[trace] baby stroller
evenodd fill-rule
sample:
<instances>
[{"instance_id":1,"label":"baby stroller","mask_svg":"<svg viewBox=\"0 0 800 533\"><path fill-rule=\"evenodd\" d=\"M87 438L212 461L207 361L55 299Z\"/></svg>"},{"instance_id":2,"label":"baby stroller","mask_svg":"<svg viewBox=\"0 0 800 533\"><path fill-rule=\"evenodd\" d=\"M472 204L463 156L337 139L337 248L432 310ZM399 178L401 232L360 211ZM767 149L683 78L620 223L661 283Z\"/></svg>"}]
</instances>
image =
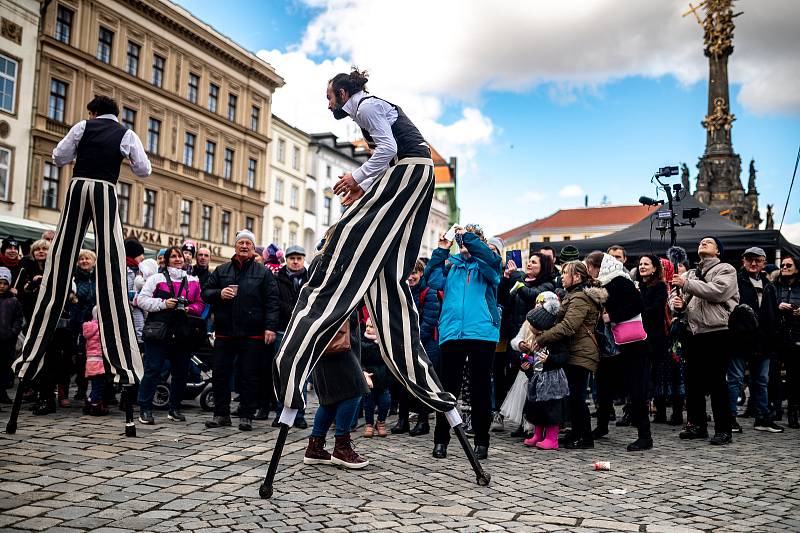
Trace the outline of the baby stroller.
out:
<instances>
[{"instance_id":1,"label":"baby stroller","mask_svg":"<svg viewBox=\"0 0 800 533\"><path fill-rule=\"evenodd\" d=\"M191 353L186 386L182 400L197 400L204 411L213 411L215 405L212 384L213 347L209 342L205 342ZM154 408L163 409L169 405L170 397L170 385L171 375L167 367L162 374L162 380L157 386L153 401Z\"/></svg>"}]
</instances>

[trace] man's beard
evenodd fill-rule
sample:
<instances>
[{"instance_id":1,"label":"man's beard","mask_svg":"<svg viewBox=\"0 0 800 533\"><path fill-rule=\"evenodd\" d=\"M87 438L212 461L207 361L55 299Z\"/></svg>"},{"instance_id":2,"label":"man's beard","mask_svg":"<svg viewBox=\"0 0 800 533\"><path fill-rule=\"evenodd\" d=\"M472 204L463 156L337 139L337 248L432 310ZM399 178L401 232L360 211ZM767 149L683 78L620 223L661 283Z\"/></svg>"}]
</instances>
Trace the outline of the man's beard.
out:
<instances>
[{"instance_id":1,"label":"man's beard","mask_svg":"<svg viewBox=\"0 0 800 533\"><path fill-rule=\"evenodd\" d=\"M340 120L348 117L349 116L341 107L337 107L331 110L331 111L333 115L336 120Z\"/></svg>"}]
</instances>

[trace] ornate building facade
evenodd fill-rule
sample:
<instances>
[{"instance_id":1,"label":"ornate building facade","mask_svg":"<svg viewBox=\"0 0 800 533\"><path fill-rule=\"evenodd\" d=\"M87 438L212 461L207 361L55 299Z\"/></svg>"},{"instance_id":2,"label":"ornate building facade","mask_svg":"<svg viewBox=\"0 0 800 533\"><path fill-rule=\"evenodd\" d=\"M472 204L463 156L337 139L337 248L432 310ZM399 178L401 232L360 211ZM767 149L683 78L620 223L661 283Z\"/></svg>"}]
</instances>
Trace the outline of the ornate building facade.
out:
<instances>
[{"instance_id":1,"label":"ornate building facade","mask_svg":"<svg viewBox=\"0 0 800 533\"><path fill-rule=\"evenodd\" d=\"M741 180L741 158L733 150L731 133L735 117L730 111L728 72L728 58L733 52L733 19L741 13L734 14L732 8L733 0L707 0L705 4L706 16L702 20L695 14L704 31L704 51L709 60L708 114L701 122L707 133L705 151L697 166L699 171L694 197L744 227L757 229L762 222L758 207L758 194L755 182L755 173L752 166L747 191L743 188Z\"/></svg>"},{"instance_id":2,"label":"ornate building facade","mask_svg":"<svg viewBox=\"0 0 800 533\"><path fill-rule=\"evenodd\" d=\"M58 169L51 162L51 150L73 124L86 117L85 105L96 93L115 97L121 108L120 121L140 135L154 168L151 177L136 179L124 164L117 189L124 234L138 238L150 250L178 243L188 237L211 249L216 262L231 256L236 230L248 227L260 237L267 200L272 93L284 83L270 66L176 5L158 0L114 0L100 3L87 0L57 0L48 5L42 25L38 93L33 105L32 154L25 218L56 224L71 175L71 166Z\"/></svg>"}]
</instances>

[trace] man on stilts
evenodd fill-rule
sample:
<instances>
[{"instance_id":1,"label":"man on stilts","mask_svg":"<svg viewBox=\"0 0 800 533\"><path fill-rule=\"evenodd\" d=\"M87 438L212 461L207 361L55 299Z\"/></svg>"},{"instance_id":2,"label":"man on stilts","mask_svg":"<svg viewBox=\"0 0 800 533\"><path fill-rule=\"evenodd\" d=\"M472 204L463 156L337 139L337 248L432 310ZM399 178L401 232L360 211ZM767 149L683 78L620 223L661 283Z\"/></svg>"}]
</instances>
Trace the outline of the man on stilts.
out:
<instances>
[{"instance_id":1,"label":"man on stilts","mask_svg":"<svg viewBox=\"0 0 800 533\"><path fill-rule=\"evenodd\" d=\"M418 315L406 280L416 262L434 192L434 175L430 149L418 130L398 106L368 94L366 90L367 75L354 68L351 73L338 74L327 85L329 108L336 119L350 117L360 126L365 139L373 150L371 158L354 172L344 174L334 187L334 194L346 194L342 202L348 208L329 233L322 256L300 295L275 362L274 380L277 397L285 405L280 417L281 429L265 481L260 490L261 497L271 497L273 480L286 435L298 409L304 407L303 386L315 364L342 324L363 299L375 326L382 355L393 375L424 405L444 413L462 444L481 484L489 484L489 475L484 473L465 437L453 395L443 389L420 342Z\"/></svg>"},{"instance_id":2,"label":"man on stilts","mask_svg":"<svg viewBox=\"0 0 800 533\"><path fill-rule=\"evenodd\" d=\"M151 172L151 166L140 139L135 132L120 125L118 120L119 108L114 100L105 96L96 96L87 106L90 118L76 123L53 151L53 160L59 168L76 160L64 206L45 266L44 275L21 355L14 365L20 377L20 383L6 431L14 434L24 387L42 368L46 351L67 298L76 261L89 224L93 225L98 262L96 268L97 306L103 352L116 381L125 385L138 383L143 373L142 357L139 351L127 298L124 243L115 187L122 161L127 158L135 175L146 178ZM130 435L135 428L126 428L126 434ZM132 398L125 403L130 407Z\"/></svg>"}]
</instances>

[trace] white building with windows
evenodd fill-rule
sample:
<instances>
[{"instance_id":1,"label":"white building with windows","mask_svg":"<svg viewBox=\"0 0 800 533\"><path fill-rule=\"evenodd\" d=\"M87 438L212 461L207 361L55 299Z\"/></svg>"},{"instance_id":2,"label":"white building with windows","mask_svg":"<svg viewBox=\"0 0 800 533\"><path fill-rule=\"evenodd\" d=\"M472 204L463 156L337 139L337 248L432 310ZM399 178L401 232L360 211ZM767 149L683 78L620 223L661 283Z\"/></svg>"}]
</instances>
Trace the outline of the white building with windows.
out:
<instances>
[{"instance_id":1,"label":"white building with windows","mask_svg":"<svg viewBox=\"0 0 800 533\"><path fill-rule=\"evenodd\" d=\"M308 134L273 115L271 123L272 127L269 135L272 141L268 181L270 185L268 192L268 204L265 210L264 221L263 246L273 243L285 250L288 246L297 245L305 246L304 231L304 219L309 199L306 190L307 161L310 139ZM314 198L310 198L313 205Z\"/></svg>"},{"instance_id":2,"label":"white building with windows","mask_svg":"<svg viewBox=\"0 0 800 533\"><path fill-rule=\"evenodd\" d=\"M311 135L311 141L309 149L309 170L306 185L307 204L304 233L304 245L307 250L313 248L320 240L331 225L339 219L342 209L340 198L333 193L333 186L344 173L351 172L360 166L363 161L355 158L355 146L349 142L339 142L333 133L319 133Z\"/></svg>"},{"instance_id":3,"label":"white building with windows","mask_svg":"<svg viewBox=\"0 0 800 533\"><path fill-rule=\"evenodd\" d=\"M35 88L35 79L40 2L33 0L0 0L2 12L2 31L0 37L0 224L11 223L24 223L31 139L32 111Z\"/></svg>"}]
</instances>

